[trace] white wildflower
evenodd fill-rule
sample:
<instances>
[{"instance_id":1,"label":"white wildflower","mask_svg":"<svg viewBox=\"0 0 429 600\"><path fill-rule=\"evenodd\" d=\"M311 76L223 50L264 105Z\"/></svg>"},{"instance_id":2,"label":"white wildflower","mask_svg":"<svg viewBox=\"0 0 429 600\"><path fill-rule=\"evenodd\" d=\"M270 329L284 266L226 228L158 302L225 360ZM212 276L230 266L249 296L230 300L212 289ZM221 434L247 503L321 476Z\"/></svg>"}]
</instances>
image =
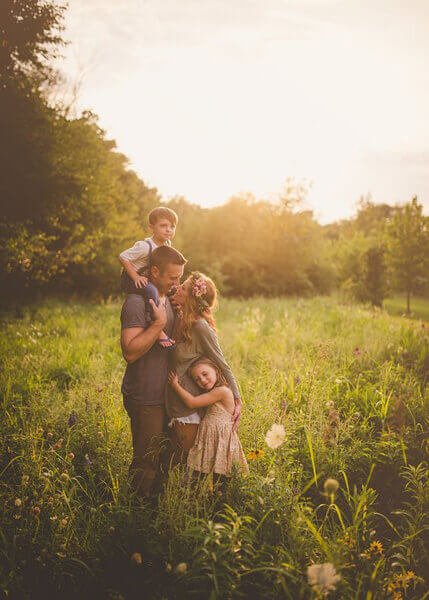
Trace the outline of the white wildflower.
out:
<instances>
[{"instance_id":1,"label":"white wildflower","mask_svg":"<svg viewBox=\"0 0 429 600\"><path fill-rule=\"evenodd\" d=\"M339 487L339 482L335 479L333 478L329 478L325 480L324 485L324 490L326 494L331 495L335 494L337 491Z\"/></svg>"},{"instance_id":2,"label":"white wildflower","mask_svg":"<svg viewBox=\"0 0 429 600\"><path fill-rule=\"evenodd\" d=\"M282 445L285 440L286 433L283 425L279 424L273 424L269 431L266 433L265 440L266 443L270 448L275 449Z\"/></svg>"},{"instance_id":3,"label":"white wildflower","mask_svg":"<svg viewBox=\"0 0 429 600\"><path fill-rule=\"evenodd\" d=\"M328 592L335 590L336 584L342 578L336 572L334 565L331 563L325 563L321 564L314 564L308 567L307 572L308 582L316 592L321 594L326 597L330 593Z\"/></svg>"},{"instance_id":4,"label":"white wildflower","mask_svg":"<svg viewBox=\"0 0 429 600\"><path fill-rule=\"evenodd\" d=\"M182 562L178 564L177 565L175 569L176 574L183 575L187 572L187 563L183 562Z\"/></svg>"}]
</instances>

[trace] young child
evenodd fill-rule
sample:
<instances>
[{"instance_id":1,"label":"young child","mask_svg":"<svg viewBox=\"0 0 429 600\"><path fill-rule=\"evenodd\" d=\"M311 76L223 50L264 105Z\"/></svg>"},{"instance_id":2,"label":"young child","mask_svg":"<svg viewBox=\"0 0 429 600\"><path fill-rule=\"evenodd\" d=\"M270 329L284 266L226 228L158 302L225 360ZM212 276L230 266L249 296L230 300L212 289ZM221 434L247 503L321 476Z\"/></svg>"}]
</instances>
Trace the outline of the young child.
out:
<instances>
[{"instance_id":1,"label":"young child","mask_svg":"<svg viewBox=\"0 0 429 600\"><path fill-rule=\"evenodd\" d=\"M148 217L149 227L152 232L152 236L141 241L137 241L134 246L124 251L119 255L119 259L123 267L121 278L121 287L124 292L128 294L140 294L147 300L152 299L157 306L159 302L159 296L156 287L147 280L149 261L152 251L159 246L163 245L167 245L171 246L171 240L174 236L178 220L177 214L172 210L166 207L157 207L150 212ZM174 348L175 342L162 331L159 336L158 342L162 347L170 349ZM151 318L150 310L147 315Z\"/></svg>"},{"instance_id":2,"label":"young child","mask_svg":"<svg viewBox=\"0 0 429 600\"><path fill-rule=\"evenodd\" d=\"M199 358L189 369L189 373L199 387L205 392L195 397L180 385L177 374L171 371L169 375L169 383L187 406L191 408L208 407L204 417L199 426L195 442L188 455L187 464L190 469L204 473L213 473L230 476L234 463L246 474L249 470L238 435L233 429L232 415L234 411L234 399L233 394L217 365L208 358Z\"/></svg>"}]
</instances>

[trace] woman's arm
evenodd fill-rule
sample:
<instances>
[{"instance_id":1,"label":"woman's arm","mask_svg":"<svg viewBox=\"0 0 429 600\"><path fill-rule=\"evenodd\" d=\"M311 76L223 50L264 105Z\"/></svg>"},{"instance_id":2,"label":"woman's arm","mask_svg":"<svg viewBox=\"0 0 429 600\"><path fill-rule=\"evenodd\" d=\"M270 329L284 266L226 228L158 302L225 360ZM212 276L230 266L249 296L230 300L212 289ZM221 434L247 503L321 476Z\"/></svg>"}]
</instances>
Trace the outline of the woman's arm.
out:
<instances>
[{"instance_id":1,"label":"woman's arm","mask_svg":"<svg viewBox=\"0 0 429 600\"><path fill-rule=\"evenodd\" d=\"M240 394L236 380L229 365L225 359L219 344L218 338L216 332L210 327L206 321L202 320L195 323L194 328L199 338L205 356L215 362L221 370L227 382L233 393L235 401L241 403Z\"/></svg>"},{"instance_id":2,"label":"woman's arm","mask_svg":"<svg viewBox=\"0 0 429 600\"><path fill-rule=\"evenodd\" d=\"M173 371L169 373L168 378L170 385L183 401L188 408L196 408L205 407L215 403L224 399L224 390L218 387L213 389L209 392L196 396L194 396L182 387L179 382L177 374Z\"/></svg>"}]
</instances>

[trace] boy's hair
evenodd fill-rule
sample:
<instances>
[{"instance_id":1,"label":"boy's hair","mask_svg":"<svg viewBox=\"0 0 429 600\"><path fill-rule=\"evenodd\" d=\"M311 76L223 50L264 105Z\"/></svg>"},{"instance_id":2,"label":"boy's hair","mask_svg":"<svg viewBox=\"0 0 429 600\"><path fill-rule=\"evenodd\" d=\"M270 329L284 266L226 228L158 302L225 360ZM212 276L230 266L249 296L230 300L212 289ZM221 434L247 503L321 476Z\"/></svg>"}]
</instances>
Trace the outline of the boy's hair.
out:
<instances>
[{"instance_id":1,"label":"boy's hair","mask_svg":"<svg viewBox=\"0 0 429 600\"><path fill-rule=\"evenodd\" d=\"M202 364L209 366L216 371L217 379L214 387L218 387L223 386L230 387L226 379L218 365L210 359L206 357L200 357L193 362L190 366L187 371L188 375L192 377L192 372L195 367Z\"/></svg>"},{"instance_id":2,"label":"boy's hair","mask_svg":"<svg viewBox=\"0 0 429 600\"><path fill-rule=\"evenodd\" d=\"M160 206L155 208L151 210L148 216L148 221L150 225L154 225L161 219L167 219L176 228L178 221L178 216L175 211L167 207Z\"/></svg>"},{"instance_id":3,"label":"boy's hair","mask_svg":"<svg viewBox=\"0 0 429 600\"><path fill-rule=\"evenodd\" d=\"M150 256L149 263L149 272L152 266L156 266L162 274L168 264L184 265L188 262L183 255L177 250L170 246L163 246L158 247L154 249Z\"/></svg>"}]
</instances>

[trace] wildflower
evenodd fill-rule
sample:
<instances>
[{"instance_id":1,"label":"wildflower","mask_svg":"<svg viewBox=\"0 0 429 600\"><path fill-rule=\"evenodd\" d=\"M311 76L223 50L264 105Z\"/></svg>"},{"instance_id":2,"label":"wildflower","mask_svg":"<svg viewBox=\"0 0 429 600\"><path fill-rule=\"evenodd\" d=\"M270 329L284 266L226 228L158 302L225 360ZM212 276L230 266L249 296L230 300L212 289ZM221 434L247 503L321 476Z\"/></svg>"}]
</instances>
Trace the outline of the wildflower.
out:
<instances>
[{"instance_id":1,"label":"wildflower","mask_svg":"<svg viewBox=\"0 0 429 600\"><path fill-rule=\"evenodd\" d=\"M388 582L387 586L387 590L389 597L393 600L402 600L403 594L407 590L408 586L411 582L419 579L412 570L405 573L398 573L394 575L392 580Z\"/></svg>"},{"instance_id":2,"label":"wildflower","mask_svg":"<svg viewBox=\"0 0 429 600\"><path fill-rule=\"evenodd\" d=\"M333 401L331 400L330 400L326 402L326 405L325 405L328 410L333 409L335 405Z\"/></svg>"},{"instance_id":3,"label":"wildflower","mask_svg":"<svg viewBox=\"0 0 429 600\"><path fill-rule=\"evenodd\" d=\"M22 504L22 500L20 498L16 498L14 503L16 507L20 507Z\"/></svg>"},{"instance_id":4,"label":"wildflower","mask_svg":"<svg viewBox=\"0 0 429 600\"><path fill-rule=\"evenodd\" d=\"M330 478L329 478L325 480L324 485L324 490L327 495L331 496L335 494L339 488L339 483L336 479Z\"/></svg>"},{"instance_id":5,"label":"wildflower","mask_svg":"<svg viewBox=\"0 0 429 600\"><path fill-rule=\"evenodd\" d=\"M307 572L308 582L316 592L321 594L326 597L331 590L335 590L337 582L342 578L337 574L335 568L332 563L324 563L322 564L313 564L307 568Z\"/></svg>"},{"instance_id":6,"label":"wildflower","mask_svg":"<svg viewBox=\"0 0 429 600\"><path fill-rule=\"evenodd\" d=\"M69 428L74 426L78 421L78 417L76 413L73 411L70 415L68 419L68 426Z\"/></svg>"},{"instance_id":7,"label":"wildflower","mask_svg":"<svg viewBox=\"0 0 429 600\"><path fill-rule=\"evenodd\" d=\"M85 462L87 466L91 466L93 463L88 454L84 454L86 455L84 456Z\"/></svg>"},{"instance_id":8,"label":"wildflower","mask_svg":"<svg viewBox=\"0 0 429 600\"><path fill-rule=\"evenodd\" d=\"M294 379L294 383L295 385L299 385L301 381L300 377L298 376L297 375Z\"/></svg>"},{"instance_id":9,"label":"wildflower","mask_svg":"<svg viewBox=\"0 0 429 600\"><path fill-rule=\"evenodd\" d=\"M135 552L131 555L130 559L133 564L139 566L137 565L142 565L143 561L141 554L139 552Z\"/></svg>"},{"instance_id":10,"label":"wildflower","mask_svg":"<svg viewBox=\"0 0 429 600\"><path fill-rule=\"evenodd\" d=\"M377 554L382 555L383 553L383 546L381 542L377 540L376 540L372 542L371 543L368 550L370 554L376 555Z\"/></svg>"},{"instance_id":11,"label":"wildflower","mask_svg":"<svg viewBox=\"0 0 429 600\"><path fill-rule=\"evenodd\" d=\"M338 385L342 383L342 379L340 378L336 378L335 381L336 384Z\"/></svg>"},{"instance_id":12,"label":"wildflower","mask_svg":"<svg viewBox=\"0 0 429 600\"><path fill-rule=\"evenodd\" d=\"M361 356L362 352L362 350L358 347L356 347L353 351L354 356L358 357Z\"/></svg>"},{"instance_id":13,"label":"wildflower","mask_svg":"<svg viewBox=\"0 0 429 600\"><path fill-rule=\"evenodd\" d=\"M62 527L66 527L68 523L68 518L66 517L64 518L60 521L60 523Z\"/></svg>"},{"instance_id":14,"label":"wildflower","mask_svg":"<svg viewBox=\"0 0 429 600\"><path fill-rule=\"evenodd\" d=\"M50 520L54 522L55 521L59 518L58 517L57 515L54 515L50 517Z\"/></svg>"},{"instance_id":15,"label":"wildflower","mask_svg":"<svg viewBox=\"0 0 429 600\"><path fill-rule=\"evenodd\" d=\"M180 575L184 575L187 571L187 563L183 562L182 562L178 564L175 569L176 574Z\"/></svg>"},{"instance_id":16,"label":"wildflower","mask_svg":"<svg viewBox=\"0 0 429 600\"><path fill-rule=\"evenodd\" d=\"M47 436L48 438L52 438L53 437L53 433L49 431L48 433L47 431Z\"/></svg>"},{"instance_id":17,"label":"wildflower","mask_svg":"<svg viewBox=\"0 0 429 600\"><path fill-rule=\"evenodd\" d=\"M110 526L109 529L109 533L113 533L115 531L115 527L114 526Z\"/></svg>"},{"instance_id":18,"label":"wildflower","mask_svg":"<svg viewBox=\"0 0 429 600\"><path fill-rule=\"evenodd\" d=\"M29 481L29 476L27 475L23 475L21 481L22 485L27 485Z\"/></svg>"},{"instance_id":19,"label":"wildflower","mask_svg":"<svg viewBox=\"0 0 429 600\"><path fill-rule=\"evenodd\" d=\"M68 474L65 472L60 475L60 477L61 481L66 482L68 482L70 478Z\"/></svg>"},{"instance_id":20,"label":"wildflower","mask_svg":"<svg viewBox=\"0 0 429 600\"><path fill-rule=\"evenodd\" d=\"M35 517L38 517L40 514L41 510L39 506L35 506L32 508L32 512Z\"/></svg>"},{"instance_id":21,"label":"wildflower","mask_svg":"<svg viewBox=\"0 0 429 600\"><path fill-rule=\"evenodd\" d=\"M286 433L283 425L279 424L273 424L269 431L266 433L265 440L266 443L270 448L275 449L282 445L285 439Z\"/></svg>"},{"instance_id":22,"label":"wildflower","mask_svg":"<svg viewBox=\"0 0 429 600\"><path fill-rule=\"evenodd\" d=\"M61 438L54 444L53 448L56 450L60 449L61 448L63 443L63 439Z\"/></svg>"},{"instance_id":23,"label":"wildflower","mask_svg":"<svg viewBox=\"0 0 429 600\"><path fill-rule=\"evenodd\" d=\"M172 566L171 564L167 562L165 566L165 571L168 573L172 572Z\"/></svg>"},{"instance_id":24,"label":"wildflower","mask_svg":"<svg viewBox=\"0 0 429 600\"><path fill-rule=\"evenodd\" d=\"M260 449L256 449L256 450L249 451L246 456L248 460L256 460L263 457L265 453L264 450Z\"/></svg>"},{"instance_id":25,"label":"wildflower","mask_svg":"<svg viewBox=\"0 0 429 600\"><path fill-rule=\"evenodd\" d=\"M71 453L67 453L69 454L67 455L69 460L73 460L75 457L74 453L73 452L69 452Z\"/></svg>"},{"instance_id":26,"label":"wildflower","mask_svg":"<svg viewBox=\"0 0 429 600\"><path fill-rule=\"evenodd\" d=\"M21 514L17 513L15 514L14 515L14 519L17 520L21 519Z\"/></svg>"}]
</instances>

